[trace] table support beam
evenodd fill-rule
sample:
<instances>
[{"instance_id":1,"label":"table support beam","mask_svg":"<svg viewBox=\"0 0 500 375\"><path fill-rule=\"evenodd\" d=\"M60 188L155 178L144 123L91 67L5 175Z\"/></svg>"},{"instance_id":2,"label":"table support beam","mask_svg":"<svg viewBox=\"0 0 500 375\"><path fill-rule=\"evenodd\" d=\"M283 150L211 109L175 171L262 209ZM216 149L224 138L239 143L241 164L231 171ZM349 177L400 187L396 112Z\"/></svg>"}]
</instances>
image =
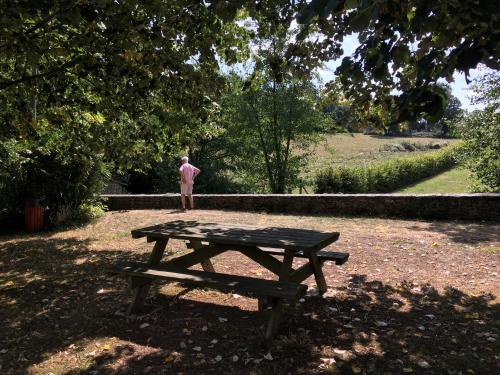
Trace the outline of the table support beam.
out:
<instances>
[{"instance_id":1,"label":"table support beam","mask_svg":"<svg viewBox=\"0 0 500 375\"><path fill-rule=\"evenodd\" d=\"M199 253L201 257L204 257L203 253L205 250L204 246L203 246L201 241L195 240L190 240L189 242L192 248L195 253ZM211 261L210 258L204 258L204 259L200 261L203 270L207 272L215 272L215 270Z\"/></svg>"},{"instance_id":2,"label":"table support beam","mask_svg":"<svg viewBox=\"0 0 500 375\"><path fill-rule=\"evenodd\" d=\"M132 302L129 307L127 311L128 315L139 311L143 308L144 302L148 294L152 281L148 280L134 280L137 278L131 277L129 282L132 287L138 285L137 287L133 289L133 297ZM163 256L168 242L168 238L157 239L152 252L150 255L148 262L149 265L158 265L160 262Z\"/></svg>"}]
</instances>

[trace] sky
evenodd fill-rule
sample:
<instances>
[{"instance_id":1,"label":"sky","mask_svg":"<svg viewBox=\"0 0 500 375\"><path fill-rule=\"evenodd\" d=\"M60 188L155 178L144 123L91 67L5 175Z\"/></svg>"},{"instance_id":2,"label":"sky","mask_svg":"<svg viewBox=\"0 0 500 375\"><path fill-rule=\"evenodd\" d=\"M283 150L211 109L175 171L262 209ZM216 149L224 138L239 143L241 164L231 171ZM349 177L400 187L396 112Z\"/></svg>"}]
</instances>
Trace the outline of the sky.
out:
<instances>
[{"instance_id":1,"label":"sky","mask_svg":"<svg viewBox=\"0 0 500 375\"><path fill-rule=\"evenodd\" d=\"M469 97L472 93L470 90L470 85L467 84L463 73L454 73L454 82L450 84L452 90L452 94L458 98L462 104L462 108L471 111L475 109L479 109L483 107L482 105L474 105L470 103ZM335 77L334 72L336 68L340 65L342 58L326 63L323 69L319 69L319 74L323 82L327 82L331 80ZM342 45L344 52L343 57L351 55L359 45L356 35L349 35L344 41ZM469 79L471 80L482 75L481 70L477 69L472 69L469 73Z\"/></svg>"}]
</instances>

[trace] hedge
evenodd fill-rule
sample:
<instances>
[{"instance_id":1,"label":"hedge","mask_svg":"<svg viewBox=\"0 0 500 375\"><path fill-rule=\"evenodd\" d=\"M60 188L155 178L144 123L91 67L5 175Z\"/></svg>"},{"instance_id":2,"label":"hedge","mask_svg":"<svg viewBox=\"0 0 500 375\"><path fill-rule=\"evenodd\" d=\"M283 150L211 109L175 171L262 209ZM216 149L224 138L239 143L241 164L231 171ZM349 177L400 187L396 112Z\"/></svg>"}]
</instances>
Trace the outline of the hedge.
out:
<instances>
[{"instance_id":1,"label":"hedge","mask_svg":"<svg viewBox=\"0 0 500 375\"><path fill-rule=\"evenodd\" d=\"M436 175L450 168L456 164L456 152L463 147L461 143L456 143L435 152L430 152L413 157L392 159L363 167L330 167L319 172L315 178L315 193L381 193L390 192L432 176Z\"/></svg>"}]
</instances>

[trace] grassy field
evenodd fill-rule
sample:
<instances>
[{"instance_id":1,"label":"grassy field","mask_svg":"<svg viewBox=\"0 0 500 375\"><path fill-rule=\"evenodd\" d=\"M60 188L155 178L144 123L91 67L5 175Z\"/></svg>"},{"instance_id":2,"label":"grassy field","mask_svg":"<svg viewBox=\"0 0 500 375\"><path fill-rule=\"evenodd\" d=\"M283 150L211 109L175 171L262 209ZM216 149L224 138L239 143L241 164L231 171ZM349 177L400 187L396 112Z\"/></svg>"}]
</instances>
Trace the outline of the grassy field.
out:
<instances>
[{"instance_id":1,"label":"grassy field","mask_svg":"<svg viewBox=\"0 0 500 375\"><path fill-rule=\"evenodd\" d=\"M453 139L398 137L375 136L360 134L335 134L333 135L326 135L324 140L320 142L310 150L311 156L310 170L316 171L319 168L331 165L359 165L368 164L383 159L407 156L412 156L423 152L395 152L383 151L383 145L399 144L405 142L423 144L449 144L457 141Z\"/></svg>"},{"instance_id":2,"label":"grassy field","mask_svg":"<svg viewBox=\"0 0 500 375\"><path fill-rule=\"evenodd\" d=\"M471 191L471 185L473 181L470 171L461 167L457 167L431 178L427 179L416 184L400 190L400 193L418 194L423 193L467 193Z\"/></svg>"},{"instance_id":3,"label":"grassy field","mask_svg":"<svg viewBox=\"0 0 500 375\"><path fill-rule=\"evenodd\" d=\"M355 134L334 134L332 135L326 135L322 141L315 145L308 151L310 155L310 159L308 167L303 176L308 180L313 179L317 171L329 166L336 166L340 165L349 166L360 166L391 158L411 157L429 151L399 152L384 151L384 146L398 144L405 142L420 144L450 144L457 141L453 139L448 139L417 137L390 137L373 135ZM314 189L310 184L306 189L308 193L312 193ZM295 192L299 192L298 188Z\"/></svg>"}]
</instances>

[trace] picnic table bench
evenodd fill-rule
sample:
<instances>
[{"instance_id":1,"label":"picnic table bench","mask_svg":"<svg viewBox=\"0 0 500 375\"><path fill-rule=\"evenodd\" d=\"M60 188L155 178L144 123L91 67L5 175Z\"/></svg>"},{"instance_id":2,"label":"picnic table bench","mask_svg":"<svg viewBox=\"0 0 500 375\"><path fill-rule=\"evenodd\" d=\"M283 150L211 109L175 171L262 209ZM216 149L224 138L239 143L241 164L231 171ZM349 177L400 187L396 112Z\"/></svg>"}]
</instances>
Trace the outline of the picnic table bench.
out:
<instances>
[{"instance_id":1,"label":"picnic table bench","mask_svg":"<svg viewBox=\"0 0 500 375\"><path fill-rule=\"evenodd\" d=\"M286 300L294 301L307 292L307 286L300 283L313 274L320 294L326 292L327 286L321 267L325 261L333 261L340 265L347 261L349 253L320 251L338 239L340 233L288 228L270 227L264 228L239 224L217 224L177 220L140 229L132 230L132 238L146 237L147 241L155 243L147 263L132 263L118 264L112 267L111 273L126 276L133 291L133 299L128 310L128 314L141 310L153 279L158 279L205 287L223 291L230 291L258 296L259 300L259 310L271 309L265 336L269 341L275 336ZM278 281L216 272L210 259L227 251L236 251L246 256L278 276ZM192 251L163 262L161 261L169 239L179 239L187 241L187 245ZM295 257L308 259L305 264L295 269L291 265ZM197 264L201 264L203 271L188 269Z\"/></svg>"}]
</instances>

